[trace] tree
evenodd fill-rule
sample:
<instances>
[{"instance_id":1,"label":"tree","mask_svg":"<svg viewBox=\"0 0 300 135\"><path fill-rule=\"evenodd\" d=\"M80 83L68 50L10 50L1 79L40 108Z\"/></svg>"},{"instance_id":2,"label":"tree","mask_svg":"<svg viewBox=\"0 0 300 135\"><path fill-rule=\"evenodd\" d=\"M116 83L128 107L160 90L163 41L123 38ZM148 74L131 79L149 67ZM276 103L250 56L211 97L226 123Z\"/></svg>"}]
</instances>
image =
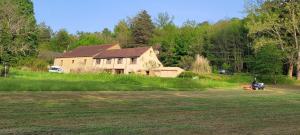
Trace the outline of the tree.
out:
<instances>
[{"instance_id":1,"label":"tree","mask_svg":"<svg viewBox=\"0 0 300 135\"><path fill-rule=\"evenodd\" d=\"M102 38L106 41L111 41L112 43L113 39L113 35L111 31L107 28L104 28L101 34Z\"/></svg>"},{"instance_id":2,"label":"tree","mask_svg":"<svg viewBox=\"0 0 300 135\"><path fill-rule=\"evenodd\" d=\"M103 44L105 43L109 43L103 38L101 33L90 33L82 32L78 32L76 36L77 37L72 43L70 47L70 49L72 49L76 48L80 46L97 45Z\"/></svg>"},{"instance_id":3,"label":"tree","mask_svg":"<svg viewBox=\"0 0 300 135\"><path fill-rule=\"evenodd\" d=\"M159 57L164 66L175 66L178 62L178 60L174 58L175 54L175 40L178 35L179 37L180 32L178 28L173 24L169 24L167 25L161 29L155 29L155 33L151 41L152 44L159 44L161 49L160 50L160 51Z\"/></svg>"},{"instance_id":4,"label":"tree","mask_svg":"<svg viewBox=\"0 0 300 135\"><path fill-rule=\"evenodd\" d=\"M131 42L132 42L131 32L129 27L125 20L120 21L116 26L115 25L114 31L116 38L116 40L120 43L122 47L128 47Z\"/></svg>"},{"instance_id":5,"label":"tree","mask_svg":"<svg viewBox=\"0 0 300 135\"><path fill-rule=\"evenodd\" d=\"M112 32L107 28L104 28L102 32L103 37L104 36L111 37L112 36Z\"/></svg>"},{"instance_id":6,"label":"tree","mask_svg":"<svg viewBox=\"0 0 300 135\"><path fill-rule=\"evenodd\" d=\"M210 29L208 43L206 43L206 55L211 62L215 65L219 67L221 67L225 64L230 66L230 69L236 72L240 72L243 70L245 61L244 60L247 51L246 50L250 48L248 46L247 48L248 40L247 35L247 31L244 25L244 21L242 20L236 19L233 19L229 20L224 20L220 21L212 26L211 27Z\"/></svg>"},{"instance_id":7,"label":"tree","mask_svg":"<svg viewBox=\"0 0 300 135\"><path fill-rule=\"evenodd\" d=\"M171 16L166 12L162 13L159 13L157 18L154 20L156 21L155 24L157 28L162 28L170 24L173 24L174 16Z\"/></svg>"},{"instance_id":8,"label":"tree","mask_svg":"<svg viewBox=\"0 0 300 135\"><path fill-rule=\"evenodd\" d=\"M37 38L39 43L46 43L50 42L53 32L52 29L43 22L43 23L38 24L37 27L38 33Z\"/></svg>"},{"instance_id":9,"label":"tree","mask_svg":"<svg viewBox=\"0 0 300 135\"><path fill-rule=\"evenodd\" d=\"M272 45L266 45L261 47L259 47L255 57L255 63L253 66L254 71L253 72L258 78L264 81L271 82L276 84L279 76L280 75L282 74L282 65L283 67L282 58L282 51L277 48L276 46Z\"/></svg>"},{"instance_id":10,"label":"tree","mask_svg":"<svg viewBox=\"0 0 300 135\"><path fill-rule=\"evenodd\" d=\"M68 32L67 30L63 29L60 30L54 34L54 36L51 42L52 42L51 44L52 48L56 51L60 51L60 52L69 50L71 48L69 48L72 42L72 37Z\"/></svg>"},{"instance_id":11,"label":"tree","mask_svg":"<svg viewBox=\"0 0 300 135\"><path fill-rule=\"evenodd\" d=\"M298 74L297 76L300 80L300 57L299 37L300 33L299 30L300 10L299 6L300 2L296 0L259 0L261 1L252 1L248 2L250 6L249 6L248 10L249 14L247 18L248 19L247 26L249 29L249 34L254 40L255 49L261 46L269 44L274 44L280 47L283 52L284 50L285 58L289 65L289 72L288 74L291 78L293 74L293 68L296 60L298 63Z\"/></svg>"},{"instance_id":12,"label":"tree","mask_svg":"<svg viewBox=\"0 0 300 135\"><path fill-rule=\"evenodd\" d=\"M287 31L292 38L291 41L292 46L296 49L297 67L297 79L300 80L300 43L299 45L300 39L300 1L298 0L285 0L284 4L283 5L285 14L284 24L285 26ZM289 70L294 70L290 67L291 69Z\"/></svg>"},{"instance_id":13,"label":"tree","mask_svg":"<svg viewBox=\"0 0 300 135\"><path fill-rule=\"evenodd\" d=\"M161 47L160 58L163 64L167 66L179 66L185 69L190 69L192 63L195 55L198 54L202 54L203 52L204 38L205 32L205 28L202 26L197 25L194 21L190 21L186 23L185 23L183 27L180 28L173 24L168 24L162 28L156 28L154 36L151 41L152 44L159 44Z\"/></svg>"},{"instance_id":14,"label":"tree","mask_svg":"<svg viewBox=\"0 0 300 135\"><path fill-rule=\"evenodd\" d=\"M134 39L135 43L140 45L144 45L148 44L153 35L153 34L155 27L151 19L151 16L146 12L148 11L143 10L135 17L133 19L131 23L132 34Z\"/></svg>"},{"instance_id":15,"label":"tree","mask_svg":"<svg viewBox=\"0 0 300 135\"><path fill-rule=\"evenodd\" d=\"M7 64L4 64L9 66L15 64L19 60L25 57L36 56L38 51L37 48L36 26L36 22L34 17L33 6L32 2L29 0L17 0L13 1L9 0L1 0L0 3L0 61Z\"/></svg>"}]
</instances>

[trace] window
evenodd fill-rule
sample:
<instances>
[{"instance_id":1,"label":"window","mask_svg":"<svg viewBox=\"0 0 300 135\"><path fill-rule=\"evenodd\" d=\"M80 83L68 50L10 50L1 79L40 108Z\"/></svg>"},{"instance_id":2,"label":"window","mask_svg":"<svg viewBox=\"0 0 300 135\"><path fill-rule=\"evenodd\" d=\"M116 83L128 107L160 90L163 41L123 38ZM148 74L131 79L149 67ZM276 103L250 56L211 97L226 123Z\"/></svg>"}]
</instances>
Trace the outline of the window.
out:
<instances>
[{"instance_id":1,"label":"window","mask_svg":"<svg viewBox=\"0 0 300 135\"><path fill-rule=\"evenodd\" d=\"M87 59L84 59L84 65L88 64L87 63Z\"/></svg>"},{"instance_id":2,"label":"window","mask_svg":"<svg viewBox=\"0 0 300 135\"><path fill-rule=\"evenodd\" d=\"M72 60L72 64L74 64L75 60Z\"/></svg>"},{"instance_id":3,"label":"window","mask_svg":"<svg viewBox=\"0 0 300 135\"><path fill-rule=\"evenodd\" d=\"M137 58L131 58L131 64L137 64Z\"/></svg>"},{"instance_id":4,"label":"window","mask_svg":"<svg viewBox=\"0 0 300 135\"><path fill-rule=\"evenodd\" d=\"M101 59L96 59L96 63L97 65L101 64Z\"/></svg>"},{"instance_id":5,"label":"window","mask_svg":"<svg viewBox=\"0 0 300 135\"><path fill-rule=\"evenodd\" d=\"M61 66L63 66L63 60L61 60L60 65Z\"/></svg>"},{"instance_id":6,"label":"window","mask_svg":"<svg viewBox=\"0 0 300 135\"><path fill-rule=\"evenodd\" d=\"M121 58L119 58L117 62L118 64L122 64L123 63L123 59Z\"/></svg>"},{"instance_id":7,"label":"window","mask_svg":"<svg viewBox=\"0 0 300 135\"><path fill-rule=\"evenodd\" d=\"M106 62L106 64L111 64L112 60L113 59L107 59Z\"/></svg>"}]
</instances>

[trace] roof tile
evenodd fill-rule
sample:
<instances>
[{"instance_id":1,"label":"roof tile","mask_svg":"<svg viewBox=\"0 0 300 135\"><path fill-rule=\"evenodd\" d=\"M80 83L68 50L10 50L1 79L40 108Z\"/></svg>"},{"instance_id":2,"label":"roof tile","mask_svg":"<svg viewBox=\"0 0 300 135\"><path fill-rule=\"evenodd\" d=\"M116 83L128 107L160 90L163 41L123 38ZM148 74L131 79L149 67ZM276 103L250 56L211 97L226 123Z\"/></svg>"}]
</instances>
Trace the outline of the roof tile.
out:
<instances>
[{"instance_id":1,"label":"roof tile","mask_svg":"<svg viewBox=\"0 0 300 135\"><path fill-rule=\"evenodd\" d=\"M64 58L81 57L93 57L98 54L114 46L114 44L104 44L106 45L101 45L85 46L81 46L71 51L65 53L60 56L57 57L59 58Z\"/></svg>"},{"instance_id":2,"label":"roof tile","mask_svg":"<svg viewBox=\"0 0 300 135\"><path fill-rule=\"evenodd\" d=\"M152 47L139 47L137 48L128 48L124 49L108 50L104 51L95 56L94 58L131 58L138 57L145 53L145 52L151 48Z\"/></svg>"}]
</instances>

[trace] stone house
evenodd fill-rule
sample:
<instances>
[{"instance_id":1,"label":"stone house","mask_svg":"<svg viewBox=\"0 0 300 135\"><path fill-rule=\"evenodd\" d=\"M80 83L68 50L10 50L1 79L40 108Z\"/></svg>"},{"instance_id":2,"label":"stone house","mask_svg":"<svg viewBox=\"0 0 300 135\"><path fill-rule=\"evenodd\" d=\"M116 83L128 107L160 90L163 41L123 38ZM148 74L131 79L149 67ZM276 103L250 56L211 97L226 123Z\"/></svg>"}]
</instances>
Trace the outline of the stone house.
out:
<instances>
[{"instance_id":1,"label":"stone house","mask_svg":"<svg viewBox=\"0 0 300 135\"><path fill-rule=\"evenodd\" d=\"M156 53L152 47L125 48L123 49L117 44L108 44L106 45L82 46L77 48L71 51L65 53L60 56L55 58L54 62L54 66L59 66L63 68L65 73L74 72L108 72L116 74L128 74L132 73L148 75L152 76L171 77L175 77L179 75L183 70L179 68L164 67L157 57Z\"/></svg>"}]
</instances>

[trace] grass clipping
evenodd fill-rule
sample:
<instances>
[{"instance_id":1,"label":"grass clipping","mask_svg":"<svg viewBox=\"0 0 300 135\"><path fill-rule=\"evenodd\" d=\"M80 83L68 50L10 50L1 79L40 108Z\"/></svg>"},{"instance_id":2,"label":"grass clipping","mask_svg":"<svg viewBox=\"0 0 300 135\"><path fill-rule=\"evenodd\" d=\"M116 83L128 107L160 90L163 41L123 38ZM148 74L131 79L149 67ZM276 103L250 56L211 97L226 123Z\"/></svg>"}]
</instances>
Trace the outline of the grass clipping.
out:
<instances>
[{"instance_id":1,"label":"grass clipping","mask_svg":"<svg viewBox=\"0 0 300 135\"><path fill-rule=\"evenodd\" d=\"M208 60L202 56L198 55L197 54L195 62L192 65L192 70L194 73L201 74L210 74L212 72L212 68L211 68L209 60Z\"/></svg>"}]
</instances>

